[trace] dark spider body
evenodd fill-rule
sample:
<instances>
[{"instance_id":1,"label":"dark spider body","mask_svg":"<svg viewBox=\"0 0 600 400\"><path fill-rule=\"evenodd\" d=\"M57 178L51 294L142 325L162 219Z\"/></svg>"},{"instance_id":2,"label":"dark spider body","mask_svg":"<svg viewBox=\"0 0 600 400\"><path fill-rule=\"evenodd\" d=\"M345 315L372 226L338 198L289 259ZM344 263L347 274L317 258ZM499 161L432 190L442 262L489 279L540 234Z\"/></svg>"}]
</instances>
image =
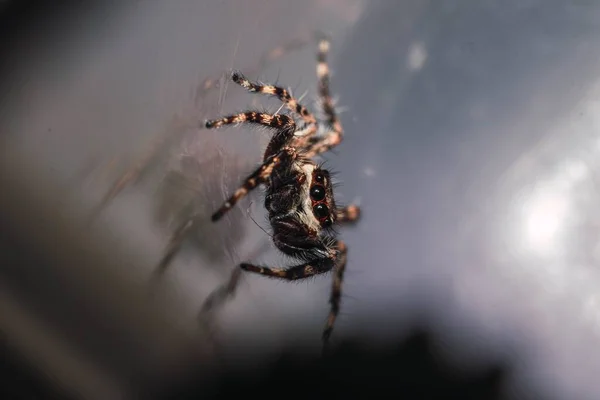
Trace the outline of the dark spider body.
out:
<instances>
[{"instance_id":1,"label":"dark spider body","mask_svg":"<svg viewBox=\"0 0 600 400\"><path fill-rule=\"evenodd\" d=\"M347 248L343 242L337 239L333 226L356 221L361 213L356 205L338 208L335 202L330 174L316 163L313 158L335 147L342 141L343 127L337 117L329 91L329 70L325 59L330 43L322 38L319 43L317 74L319 81L319 94L323 111L326 117L322 129L317 120L309 110L298 102L286 89L277 86L260 84L249 81L239 72L233 72L231 80L251 92L276 96L290 110L290 115L280 114L272 115L255 111L248 111L205 122L205 126L210 129L233 124L247 123L258 124L275 131L265 151L262 163L212 216L212 221L217 221L243 197L261 184L265 189L265 205L272 230L272 238L276 247L285 254L301 261L299 265L283 268L276 268L245 263L239 264L242 270L287 280L297 280L332 271L334 275L330 300L331 310L323 334L323 342L327 343L339 310L342 281L346 263ZM231 281L214 296L227 297L235 288L239 273L234 273ZM214 304L215 298L210 296L206 303Z\"/></svg>"},{"instance_id":2,"label":"dark spider body","mask_svg":"<svg viewBox=\"0 0 600 400\"><path fill-rule=\"evenodd\" d=\"M296 163L303 163L298 171L293 164L286 168L281 168L284 172L273 176L266 185L265 207L268 212L268 216L273 232L273 241L277 248L287 255L307 261L318 259L326 259L330 254L329 244L320 237L335 222L335 214L329 210L336 210L328 171L318 168L310 161L296 161Z\"/></svg>"}]
</instances>

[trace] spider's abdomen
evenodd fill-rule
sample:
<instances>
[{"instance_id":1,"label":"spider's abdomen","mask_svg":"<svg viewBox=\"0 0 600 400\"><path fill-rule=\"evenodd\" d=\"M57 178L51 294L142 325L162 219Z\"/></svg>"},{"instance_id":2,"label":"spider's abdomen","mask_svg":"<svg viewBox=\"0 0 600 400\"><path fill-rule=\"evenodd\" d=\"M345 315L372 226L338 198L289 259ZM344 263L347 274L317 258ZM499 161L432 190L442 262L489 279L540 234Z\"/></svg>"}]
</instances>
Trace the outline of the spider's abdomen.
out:
<instances>
[{"instance_id":1,"label":"spider's abdomen","mask_svg":"<svg viewBox=\"0 0 600 400\"><path fill-rule=\"evenodd\" d=\"M294 214L290 214L285 216L276 216L270 220L273 231L273 242L278 249L287 255L308 261L329 256L329 251L316 231L312 231Z\"/></svg>"}]
</instances>

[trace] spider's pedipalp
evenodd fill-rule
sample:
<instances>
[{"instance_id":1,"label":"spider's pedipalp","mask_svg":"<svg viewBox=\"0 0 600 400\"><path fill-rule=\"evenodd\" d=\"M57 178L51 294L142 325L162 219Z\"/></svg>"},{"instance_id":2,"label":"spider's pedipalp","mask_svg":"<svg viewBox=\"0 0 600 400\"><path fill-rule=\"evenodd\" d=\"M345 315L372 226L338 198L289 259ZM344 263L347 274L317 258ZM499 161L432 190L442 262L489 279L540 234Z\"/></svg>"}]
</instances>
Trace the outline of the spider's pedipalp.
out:
<instances>
[{"instance_id":1,"label":"spider's pedipalp","mask_svg":"<svg viewBox=\"0 0 600 400\"><path fill-rule=\"evenodd\" d=\"M349 205L342 208L337 211L337 223L352 223L357 221L360 217L360 213L361 211L359 206L355 205Z\"/></svg>"}]
</instances>

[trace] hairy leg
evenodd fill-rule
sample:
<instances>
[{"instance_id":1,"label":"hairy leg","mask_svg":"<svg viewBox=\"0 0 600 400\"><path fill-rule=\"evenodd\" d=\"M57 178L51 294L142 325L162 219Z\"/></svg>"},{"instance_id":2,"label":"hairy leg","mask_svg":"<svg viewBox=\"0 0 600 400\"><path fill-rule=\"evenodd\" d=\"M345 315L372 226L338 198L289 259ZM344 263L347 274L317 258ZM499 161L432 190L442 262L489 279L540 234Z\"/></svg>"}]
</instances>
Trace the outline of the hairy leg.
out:
<instances>
[{"instance_id":1,"label":"hairy leg","mask_svg":"<svg viewBox=\"0 0 600 400\"><path fill-rule=\"evenodd\" d=\"M290 158L294 159L297 155L295 149L285 146L290 142L293 137L295 128L295 121L286 115L274 115L252 111L248 111L224 117L214 120L207 120L205 123L206 128L211 129L217 128L228 125L244 123L253 123L278 130L273 136L267 148L266 154L272 154L266 157L262 165L246 178L245 182L234 193L212 216L212 221L217 221L239 201L269 177L275 167L282 162Z\"/></svg>"},{"instance_id":2,"label":"hairy leg","mask_svg":"<svg viewBox=\"0 0 600 400\"><path fill-rule=\"evenodd\" d=\"M272 85L264 85L248 80L240 71L234 71L232 74L232 80L250 92L269 95L277 97L292 113L296 115L304 121L304 124L302 128L296 132L296 135L308 137L316 133L318 128L316 119L312 113L296 99L290 94L288 90L278 86Z\"/></svg>"},{"instance_id":3,"label":"hairy leg","mask_svg":"<svg viewBox=\"0 0 600 400\"><path fill-rule=\"evenodd\" d=\"M275 115L254 111L246 111L240 113L223 117L213 120L205 120L205 127L208 129L214 129L229 125L234 125L244 123L251 123L281 130L291 130L292 134L295 129L295 121L286 115Z\"/></svg>"},{"instance_id":4,"label":"hairy leg","mask_svg":"<svg viewBox=\"0 0 600 400\"><path fill-rule=\"evenodd\" d=\"M326 119L326 124L332 129L321 137L312 137L305 145L307 157L312 157L316 155L330 150L340 144L343 138L343 127L338 117L333 104L333 100L330 93L330 72L327 60L327 56L330 46L329 40L325 38L321 38L318 45L317 64L318 90L322 108Z\"/></svg>"},{"instance_id":5,"label":"hairy leg","mask_svg":"<svg viewBox=\"0 0 600 400\"><path fill-rule=\"evenodd\" d=\"M326 273L332 269L334 265L334 256L331 258L326 258L318 259L288 268L279 268L263 266L259 266L248 263L244 263L240 264L240 268L246 271L255 273L269 277L283 279L289 281L304 279L312 276Z\"/></svg>"},{"instance_id":6,"label":"hairy leg","mask_svg":"<svg viewBox=\"0 0 600 400\"><path fill-rule=\"evenodd\" d=\"M250 175L246 178L244 182L223 204L212 216L211 219L214 222L222 218L224 214L230 210L244 197L251 191L268 179L274 168L283 163L292 162L297 156L296 150L290 147L284 147L281 152L268 158Z\"/></svg>"}]
</instances>

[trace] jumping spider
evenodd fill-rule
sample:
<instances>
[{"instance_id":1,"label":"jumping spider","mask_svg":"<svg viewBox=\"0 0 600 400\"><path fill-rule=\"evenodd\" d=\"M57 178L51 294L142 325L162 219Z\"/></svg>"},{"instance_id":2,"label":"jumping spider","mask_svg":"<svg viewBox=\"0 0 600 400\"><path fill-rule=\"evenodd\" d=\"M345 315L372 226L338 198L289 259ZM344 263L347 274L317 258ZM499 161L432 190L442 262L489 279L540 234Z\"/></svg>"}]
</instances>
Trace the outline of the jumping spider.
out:
<instances>
[{"instance_id":1,"label":"jumping spider","mask_svg":"<svg viewBox=\"0 0 600 400\"><path fill-rule=\"evenodd\" d=\"M262 85L248 80L239 71L234 71L231 76L232 81L253 93L259 93L277 97L289 111L291 115L247 111L205 122L205 128L212 129L232 124L253 123L272 129L274 133L265 151L262 163L212 216L212 222L217 221L241 199L258 186L263 185L266 192L264 203L273 232L272 237L275 246L285 254L301 260L301 264L285 268L276 268L245 263L238 265L242 270L289 281L303 279L333 270L334 275L330 300L331 309L322 335L323 345L327 345L340 307L341 287L347 256L347 248L343 241L337 239L333 228L337 224L353 222L359 218L360 210L358 206L336 207L330 174L312 159L317 156L339 145L343 137L343 129L335 111L329 88L329 70L326 58L329 48L329 40L319 39L317 65L318 91L325 120L322 127L314 115L284 88L272 85ZM239 273L237 268L230 283L218 293L219 297L233 293ZM213 302L208 298L206 304Z\"/></svg>"}]
</instances>

